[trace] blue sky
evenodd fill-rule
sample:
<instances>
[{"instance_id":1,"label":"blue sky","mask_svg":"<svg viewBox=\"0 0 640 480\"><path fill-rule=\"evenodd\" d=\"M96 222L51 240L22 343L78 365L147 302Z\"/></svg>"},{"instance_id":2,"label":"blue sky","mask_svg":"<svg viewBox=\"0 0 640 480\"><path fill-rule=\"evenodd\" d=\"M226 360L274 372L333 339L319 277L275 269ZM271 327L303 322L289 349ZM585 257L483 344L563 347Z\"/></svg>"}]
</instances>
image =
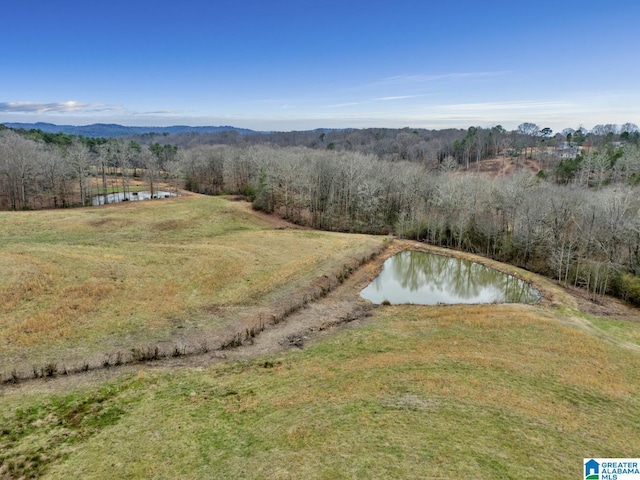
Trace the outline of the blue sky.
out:
<instances>
[{"instance_id":1,"label":"blue sky","mask_svg":"<svg viewBox=\"0 0 640 480\"><path fill-rule=\"evenodd\" d=\"M460 128L501 124L511 130L524 121L558 129L599 124L632 122L640 126L640 0L622 0L606 3L574 0L525 2L509 1L348 1L267 0L257 1L80 0L6 1L0 10L0 122L45 122L80 125L99 122L132 125L231 125L261 130L299 130L323 127L389 127Z\"/></svg>"}]
</instances>

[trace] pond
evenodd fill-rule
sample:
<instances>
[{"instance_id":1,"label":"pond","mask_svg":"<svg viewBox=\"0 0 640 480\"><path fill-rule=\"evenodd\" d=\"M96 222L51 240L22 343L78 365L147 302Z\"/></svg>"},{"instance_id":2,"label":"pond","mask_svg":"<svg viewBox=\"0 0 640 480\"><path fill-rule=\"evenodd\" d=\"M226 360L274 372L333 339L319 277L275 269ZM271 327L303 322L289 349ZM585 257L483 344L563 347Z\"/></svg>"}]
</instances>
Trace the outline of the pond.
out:
<instances>
[{"instance_id":1,"label":"pond","mask_svg":"<svg viewBox=\"0 0 640 480\"><path fill-rule=\"evenodd\" d=\"M360 293L362 297L376 304L380 304L386 301L392 304L419 304L426 305L449 304L510 303L533 303L539 300L539 293L527 283L515 277L467 260L415 251L404 251L384 261L380 275Z\"/></svg>"},{"instance_id":2,"label":"pond","mask_svg":"<svg viewBox=\"0 0 640 480\"><path fill-rule=\"evenodd\" d=\"M148 200L152 198L166 198L178 196L176 195L178 194L164 191L156 191L152 196L150 191L141 191L139 192L129 192L123 193L123 192L104 195L97 195L92 198L92 204L93 206L123 202L124 201L129 201Z\"/></svg>"}]
</instances>

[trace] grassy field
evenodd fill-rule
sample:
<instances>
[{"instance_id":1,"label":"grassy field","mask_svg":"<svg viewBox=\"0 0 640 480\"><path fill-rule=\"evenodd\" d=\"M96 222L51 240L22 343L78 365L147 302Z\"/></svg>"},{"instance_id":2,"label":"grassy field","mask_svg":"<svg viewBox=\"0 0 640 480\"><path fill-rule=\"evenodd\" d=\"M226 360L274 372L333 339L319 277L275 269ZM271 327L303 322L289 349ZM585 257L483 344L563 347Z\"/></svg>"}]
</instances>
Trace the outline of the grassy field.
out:
<instances>
[{"instance_id":1,"label":"grassy field","mask_svg":"<svg viewBox=\"0 0 640 480\"><path fill-rule=\"evenodd\" d=\"M367 256L382 245L382 238L276 228L270 221L251 212L245 204L212 197L192 197L159 201L129 203L85 209L0 213L0 374L6 377L16 369L20 374L53 362L59 370L103 362L106 354L114 363L117 355L128 355L132 348L145 349L157 344L164 350L208 343L214 348L236 331L265 322L314 292L310 288L316 280L339 272L342 267Z\"/></svg>"},{"instance_id":2,"label":"grassy field","mask_svg":"<svg viewBox=\"0 0 640 480\"><path fill-rule=\"evenodd\" d=\"M588 320L597 328L609 335L614 339L621 342L626 342L640 347L640 329L638 323L613 319L588 316Z\"/></svg>"},{"instance_id":3,"label":"grassy field","mask_svg":"<svg viewBox=\"0 0 640 480\"><path fill-rule=\"evenodd\" d=\"M92 191L93 195L102 195L116 193L121 193L125 191L125 188L119 183L108 183L106 190L99 179L95 179L94 183L92 186ZM126 191L132 193L134 192L147 191L149 190L149 186L144 184L136 184L132 185L130 184L126 186ZM165 191L168 189L161 189Z\"/></svg>"},{"instance_id":4,"label":"grassy field","mask_svg":"<svg viewBox=\"0 0 640 480\"><path fill-rule=\"evenodd\" d=\"M155 368L139 365L101 379L99 370L72 384L83 375L0 386L0 478L310 479L461 479L581 478L583 457L635 457L640 443L640 353L637 348L640 323L614 321L581 314L555 294L556 301L536 305L390 306L376 308L358 328L345 328L320 337L301 350L205 366ZM280 230L240 204L213 198L193 198L90 209L0 216L3 271L0 288L9 313L2 311L3 357L49 352L68 353L85 344L98 353L102 345L176 337L172 320L192 331L232 327L243 315L251 317L299 296L306 285L317 284L326 272L336 272L347 260L379 248L381 238L339 235L302 230ZM35 337L14 325L56 302L61 309L74 297L77 309L100 318L98 323L73 316L73 328L53 323Z\"/></svg>"},{"instance_id":5,"label":"grassy field","mask_svg":"<svg viewBox=\"0 0 640 480\"><path fill-rule=\"evenodd\" d=\"M7 395L0 403L0 417L3 427L0 445L6 474L40 471L44 478L186 478L199 479L470 478L580 478L583 457L634 457L640 444L640 356L569 324L558 312L537 306L494 305L490 306L420 307L406 306L380 307L366 327L343 331L308 348L273 357L196 369L140 371L102 385L82 387L66 394L30 393Z\"/></svg>"}]
</instances>

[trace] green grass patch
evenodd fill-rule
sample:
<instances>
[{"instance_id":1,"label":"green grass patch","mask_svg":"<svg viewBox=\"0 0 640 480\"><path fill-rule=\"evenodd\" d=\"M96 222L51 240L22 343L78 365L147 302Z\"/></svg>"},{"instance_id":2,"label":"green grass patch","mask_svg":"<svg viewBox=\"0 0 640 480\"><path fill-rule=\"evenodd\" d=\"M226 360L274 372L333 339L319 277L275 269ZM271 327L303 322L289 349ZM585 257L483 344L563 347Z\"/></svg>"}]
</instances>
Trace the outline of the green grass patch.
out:
<instances>
[{"instance_id":1,"label":"green grass patch","mask_svg":"<svg viewBox=\"0 0 640 480\"><path fill-rule=\"evenodd\" d=\"M628 342L640 346L640 323L607 318L589 316L588 318L590 323L615 339L624 342Z\"/></svg>"},{"instance_id":2,"label":"green grass patch","mask_svg":"<svg viewBox=\"0 0 640 480\"><path fill-rule=\"evenodd\" d=\"M99 184L91 191L95 195L101 195L119 193L124 193L125 189L120 182L120 184L107 185L106 191L101 182ZM145 191L149 191L149 185L132 185L126 187L126 191L131 193L136 192Z\"/></svg>"},{"instance_id":3,"label":"green grass patch","mask_svg":"<svg viewBox=\"0 0 640 480\"><path fill-rule=\"evenodd\" d=\"M125 412L80 439L66 455L55 457L43 467L43 478L245 478L249 479L340 478L579 478L584 457L633 457L635 445L640 444L640 356L584 331L564 324L558 313L534 307L492 305L461 307L379 307L368 327L343 332L300 351L243 362L230 363L197 370L154 372L122 379L109 387L124 386L112 399ZM5 419L11 405L33 405L38 395L9 395L0 409ZM78 405L86 390L63 395L65 404ZM44 440L36 430L30 433L35 444ZM60 401L49 400L50 409ZM46 418L44 410L36 418Z\"/></svg>"},{"instance_id":4,"label":"green grass patch","mask_svg":"<svg viewBox=\"0 0 640 480\"><path fill-rule=\"evenodd\" d=\"M29 396L16 403L12 397L0 412L0 478L34 478L40 476L50 464L65 458L76 448L93 435L106 428L117 423L137 401L139 397L135 393L137 381L129 379L88 389L76 391L67 395L53 395Z\"/></svg>"}]
</instances>

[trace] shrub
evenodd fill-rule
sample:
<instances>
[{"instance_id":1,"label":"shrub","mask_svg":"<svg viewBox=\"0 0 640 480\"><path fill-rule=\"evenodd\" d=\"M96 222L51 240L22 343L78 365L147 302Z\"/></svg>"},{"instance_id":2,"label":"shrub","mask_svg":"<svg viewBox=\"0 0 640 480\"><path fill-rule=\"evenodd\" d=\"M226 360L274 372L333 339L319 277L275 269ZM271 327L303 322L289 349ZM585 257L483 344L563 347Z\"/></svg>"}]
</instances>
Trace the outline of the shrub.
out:
<instances>
[{"instance_id":1,"label":"shrub","mask_svg":"<svg viewBox=\"0 0 640 480\"><path fill-rule=\"evenodd\" d=\"M44 377L54 377L57 373L58 369L56 364L52 362L48 363L42 367L41 372L41 376Z\"/></svg>"},{"instance_id":2,"label":"shrub","mask_svg":"<svg viewBox=\"0 0 640 480\"><path fill-rule=\"evenodd\" d=\"M628 273L624 273L615 277L612 282L612 292L618 297L636 306L640 306L640 277Z\"/></svg>"}]
</instances>

